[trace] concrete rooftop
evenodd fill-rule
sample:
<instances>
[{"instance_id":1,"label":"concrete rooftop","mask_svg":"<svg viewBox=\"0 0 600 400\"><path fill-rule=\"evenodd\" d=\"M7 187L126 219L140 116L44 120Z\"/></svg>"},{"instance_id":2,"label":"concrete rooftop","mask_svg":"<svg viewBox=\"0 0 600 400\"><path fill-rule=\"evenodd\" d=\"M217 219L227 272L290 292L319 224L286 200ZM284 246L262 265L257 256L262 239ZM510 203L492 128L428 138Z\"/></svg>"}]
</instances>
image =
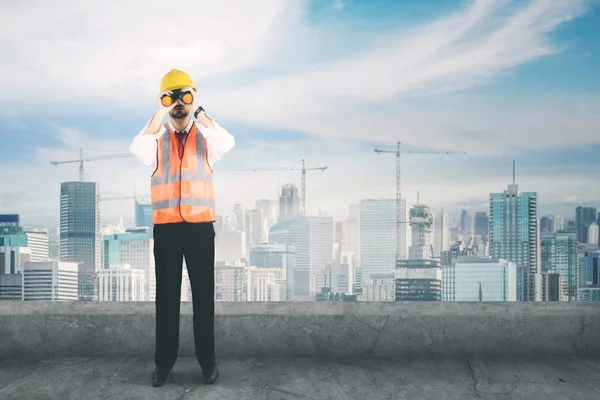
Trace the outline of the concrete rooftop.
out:
<instances>
[{"instance_id":1,"label":"concrete rooftop","mask_svg":"<svg viewBox=\"0 0 600 400\"><path fill-rule=\"evenodd\" d=\"M168 385L158 388L151 387L152 359L134 357L130 358L52 358L39 361L12 359L0 360L0 399L5 400L192 400L261 400L265 399L292 400L306 399L321 400L421 399L434 400L506 399L557 400L600 400L600 360L575 357L509 360L462 360L330 359L306 358L224 359L220 361L221 379L217 385L206 386L199 383L200 370L194 358L179 358Z\"/></svg>"},{"instance_id":2,"label":"concrete rooftop","mask_svg":"<svg viewBox=\"0 0 600 400\"><path fill-rule=\"evenodd\" d=\"M182 304L180 356L169 384L160 388L151 387L154 343L154 305L150 303L86 303L0 302L0 400L105 399L178 399L362 399L600 399L600 304L566 303L218 303L216 321L217 352L222 380L215 386L200 385L200 369L193 356L191 303Z\"/></svg>"}]
</instances>

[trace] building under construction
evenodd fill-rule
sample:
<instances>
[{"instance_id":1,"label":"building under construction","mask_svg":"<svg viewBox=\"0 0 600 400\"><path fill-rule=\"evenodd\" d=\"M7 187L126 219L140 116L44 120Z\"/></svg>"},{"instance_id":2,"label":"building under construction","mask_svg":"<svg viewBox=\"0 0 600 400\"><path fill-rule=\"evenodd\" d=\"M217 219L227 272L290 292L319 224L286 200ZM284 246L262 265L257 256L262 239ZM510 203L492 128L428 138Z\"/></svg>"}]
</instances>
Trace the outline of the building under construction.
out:
<instances>
[{"instance_id":1,"label":"building under construction","mask_svg":"<svg viewBox=\"0 0 600 400\"><path fill-rule=\"evenodd\" d=\"M396 292L395 297L396 301L441 301L442 293L442 272L440 260L433 259L432 235L433 231L433 216L428 206L418 204L410 209L411 243L409 250L409 258L405 260L397 260L395 274Z\"/></svg>"}]
</instances>

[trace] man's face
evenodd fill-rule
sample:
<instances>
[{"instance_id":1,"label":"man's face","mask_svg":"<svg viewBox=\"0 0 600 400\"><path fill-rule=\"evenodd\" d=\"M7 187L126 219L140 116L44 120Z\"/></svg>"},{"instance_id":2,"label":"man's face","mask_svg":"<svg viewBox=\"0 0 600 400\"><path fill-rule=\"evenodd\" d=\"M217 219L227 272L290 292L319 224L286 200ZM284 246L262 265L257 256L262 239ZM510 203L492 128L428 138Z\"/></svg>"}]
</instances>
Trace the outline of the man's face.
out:
<instances>
[{"instance_id":1,"label":"man's face","mask_svg":"<svg viewBox=\"0 0 600 400\"><path fill-rule=\"evenodd\" d=\"M188 107L184 104L178 99L175 106L169 113L172 118L177 119L182 119L186 118L189 114Z\"/></svg>"}]
</instances>

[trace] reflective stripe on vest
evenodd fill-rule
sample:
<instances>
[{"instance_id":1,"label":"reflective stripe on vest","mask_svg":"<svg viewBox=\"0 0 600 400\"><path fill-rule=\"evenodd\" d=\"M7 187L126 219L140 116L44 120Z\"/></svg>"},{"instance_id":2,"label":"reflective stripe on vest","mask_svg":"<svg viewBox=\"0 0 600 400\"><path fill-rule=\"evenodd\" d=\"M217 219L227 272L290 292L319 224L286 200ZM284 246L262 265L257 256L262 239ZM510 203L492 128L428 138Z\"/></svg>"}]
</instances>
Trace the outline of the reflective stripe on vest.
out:
<instances>
[{"instance_id":1,"label":"reflective stripe on vest","mask_svg":"<svg viewBox=\"0 0 600 400\"><path fill-rule=\"evenodd\" d=\"M213 222L216 216L215 208L212 171L207 160L207 152L205 139L194 123L185 142L183 158L179 159L177 139L168 124L164 124L167 130L157 141L157 168L152 176L151 183L152 211L154 224L186 222Z\"/></svg>"}]
</instances>

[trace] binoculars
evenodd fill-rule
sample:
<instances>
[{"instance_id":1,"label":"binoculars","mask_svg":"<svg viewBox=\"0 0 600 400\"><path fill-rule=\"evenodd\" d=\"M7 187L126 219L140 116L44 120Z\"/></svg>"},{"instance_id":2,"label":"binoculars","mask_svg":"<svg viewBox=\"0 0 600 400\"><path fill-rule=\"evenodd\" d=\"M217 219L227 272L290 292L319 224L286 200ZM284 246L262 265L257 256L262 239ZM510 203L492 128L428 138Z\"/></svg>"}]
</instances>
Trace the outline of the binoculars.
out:
<instances>
[{"instance_id":1,"label":"binoculars","mask_svg":"<svg viewBox=\"0 0 600 400\"><path fill-rule=\"evenodd\" d=\"M161 97L161 102L165 107L169 107L179 99L186 105L192 104L193 98L193 94L189 91L184 91L180 90L174 90L171 95L166 94Z\"/></svg>"}]
</instances>

